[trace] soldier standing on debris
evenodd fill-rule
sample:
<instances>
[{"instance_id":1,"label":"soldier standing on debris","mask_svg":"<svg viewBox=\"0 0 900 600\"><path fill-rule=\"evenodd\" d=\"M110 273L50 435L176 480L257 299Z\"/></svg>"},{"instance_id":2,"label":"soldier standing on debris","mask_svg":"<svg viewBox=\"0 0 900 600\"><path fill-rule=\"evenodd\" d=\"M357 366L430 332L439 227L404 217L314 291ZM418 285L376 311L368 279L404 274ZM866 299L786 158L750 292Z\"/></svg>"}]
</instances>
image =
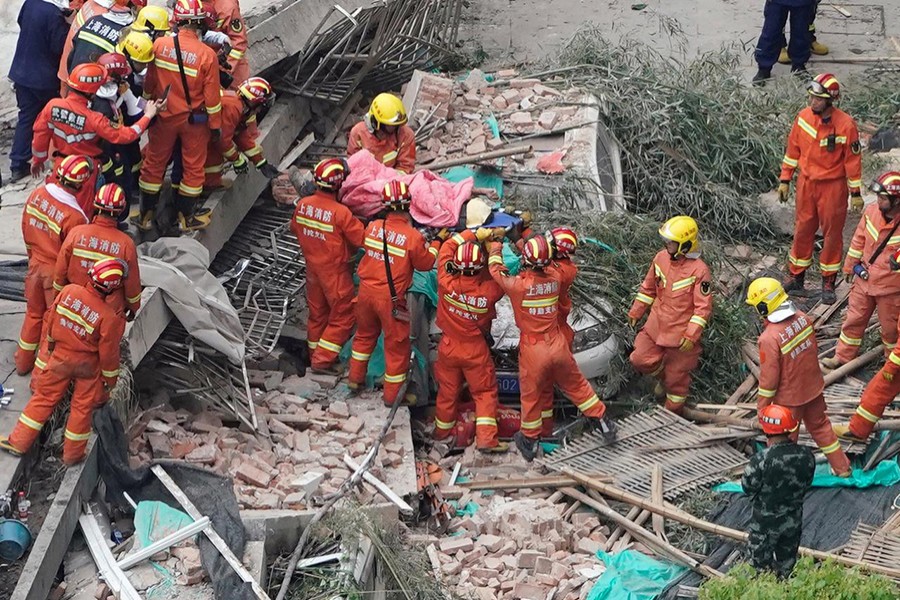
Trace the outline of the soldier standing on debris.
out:
<instances>
[{"instance_id":1,"label":"soldier standing on debris","mask_svg":"<svg viewBox=\"0 0 900 600\"><path fill-rule=\"evenodd\" d=\"M394 168L404 174L410 174L415 170L416 154L415 134L408 125L406 111L401 100L390 93L381 93L375 97L365 118L351 129L348 140L347 156L351 156L362 149L369 151L375 158L386 166Z\"/></svg>"},{"instance_id":2,"label":"soldier standing on debris","mask_svg":"<svg viewBox=\"0 0 900 600\"><path fill-rule=\"evenodd\" d=\"M306 264L306 293L308 313L307 338L312 369L325 371L333 367L344 344L352 334L355 323L353 302L355 293L352 277L351 259L357 248L362 247L365 235L364 226L339 199L340 189L349 172L344 159L331 158L322 160L316 166L313 174L317 191L299 200L291 222L291 229L298 239Z\"/></svg>"},{"instance_id":3,"label":"soldier standing on debris","mask_svg":"<svg viewBox=\"0 0 900 600\"><path fill-rule=\"evenodd\" d=\"M758 398L758 410L772 404L787 407L795 418L804 424L808 432L828 460L834 473L840 477L849 477L851 473L850 463L839 443L826 412L826 406L823 394L824 382L818 359L818 350L812 320L804 313L796 309L782 286L776 279L763 277L755 280L749 285L746 302L765 320L765 327L758 340L760 363ZM796 431L791 438L798 439Z\"/></svg>"},{"instance_id":4,"label":"soldier standing on debris","mask_svg":"<svg viewBox=\"0 0 900 600\"><path fill-rule=\"evenodd\" d=\"M482 244L495 233L490 229L481 228L474 232L467 230L453 235L442 245L438 258L438 303L437 324L442 333L433 374L439 386L436 409L434 439L447 439L456 426L457 406L465 382L475 403L475 433L477 449L483 452L505 452L509 445L499 442L497 417L499 402L495 369L491 353L490 328L496 313L495 305L504 292L485 270L486 253Z\"/></svg>"},{"instance_id":5,"label":"soldier standing on debris","mask_svg":"<svg viewBox=\"0 0 900 600\"><path fill-rule=\"evenodd\" d=\"M357 271L360 281L356 310L357 330L352 345L349 379L351 389L357 390L364 384L369 360L380 334L384 332L384 349L385 367L383 397L385 405L393 405L407 377L411 352L410 331L410 316L406 302L406 294L411 284L414 270L427 271L432 269L439 250L440 240L435 240L427 246L423 236L414 228L408 211L411 201L410 191L405 183L395 179L385 185L382 195L383 203L388 212L386 218L371 221L366 231L364 243L366 254L362 257ZM442 240L450 236L445 229L438 234Z\"/></svg>"},{"instance_id":6,"label":"soldier standing on debris","mask_svg":"<svg viewBox=\"0 0 900 600\"><path fill-rule=\"evenodd\" d=\"M834 358L823 359L822 364L829 368L835 368L855 358L858 354L864 333L873 312L877 309L886 357L893 350L898 338L897 323L900 316L900 277L890 269L890 256L900 248L900 237L897 233L900 218L900 172L891 171L881 175L870 187L877 195L877 201L867 206L853 236L843 269L846 281L853 281L849 297L849 307L844 319Z\"/></svg>"},{"instance_id":7,"label":"soldier standing on debris","mask_svg":"<svg viewBox=\"0 0 900 600\"><path fill-rule=\"evenodd\" d=\"M773 403L760 409L758 416L761 427L768 439L768 447L752 456L742 477L742 486L751 503L753 510L750 522L748 543L753 566L758 570L769 570L784 580L790 575L796 562L801 535L804 497L811 486L815 470L815 458L808 448L796 444L791 438L799 430L799 423L788 408Z\"/></svg>"},{"instance_id":8,"label":"soldier standing on debris","mask_svg":"<svg viewBox=\"0 0 900 600\"><path fill-rule=\"evenodd\" d=\"M650 314L645 324L635 338L634 349L629 358L635 370L659 379L654 392L659 397L666 395L665 408L676 413L682 410L690 387L692 371L697 367L702 350L700 339L712 313L713 305L710 271L700 256L697 222L689 216L678 216L670 219L658 230L665 243L665 248L655 256L628 314L629 324L634 328L649 308Z\"/></svg>"},{"instance_id":9,"label":"soldier standing on debris","mask_svg":"<svg viewBox=\"0 0 900 600\"><path fill-rule=\"evenodd\" d=\"M535 458L543 423L541 401L556 385L587 419L590 427L599 431L608 442L615 441L616 427L606 414L606 407L578 368L568 341L559 325L559 291L572 283L557 271L548 269L552 259L552 250L546 236L538 235L526 240L522 250L522 272L514 276L505 267L502 256L502 245L497 239L491 246L489 265L490 274L510 298L516 323L520 331L519 358L520 392L522 409L520 430L515 435L516 445L523 457L530 462Z\"/></svg>"},{"instance_id":10,"label":"soldier standing on debris","mask_svg":"<svg viewBox=\"0 0 900 600\"><path fill-rule=\"evenodd\" d=\"M129 321L133 320L140 307L142 291L137 253L134 242L128 234L119 230L117 218L127 206L127 198L122 188L115 184L106 184L98 190L94 204L96 214L91 222L74 228L63 244L56 260L53 287L59 291L69 283L86 286L90 281L90 267L98 260L117 259L123 266L122 285L111 291L107 303L115 312Z\"/></svg>"},{"instance_id":11,"label":"soldier standing on debris","mask_svg":"<svg viewBox=\"0 0 900 600\"><path fill-rule=\"evenodd\" d=\"M29 261L25 284L26 310L14 359L17 373L22 376L32 371L36 352L40 343L44 316L56 293L52 285L55 262L61 246L71 231L79 225L86 224L88 219L76 200L76 196L93 171L91 159L83 156L70 156L63 160L59 167L55 183L48 182L34 190L27 201L22 218L22 230Z\"/></svg>"},{"instance_id":12,"label":"soldier standing on debris","mask_svg":"<svg viewBox=\"0 0 900 600\"><path fill-rule=\"evenodd\" d=\"M68 467L83 460L91 433L91 418L93 410L106 402L118 379L120 362L120 345L124 332L125 322L106 302L106 297L121 286L125 266L117 259L103 259L90 267L90 283L86 286L71 284L64 288L48 310L47 335L42 341L32 378L32 395L9 438L0 439L0 448L18 456L27 452L69 388L74 383L69 414L65 429L63 447L63 461Z\"/></svg>"},{"instance_id":13,"label":"soldier standing on debris","mask_svg":"<svg viewBox=\"0 0 900 600\"><path fill-rule=\"evenodd\" d=\"M847 199L849 189L851 207L856 211L861 211L864 205L860 190L862 173L861 148L857 126L853 118L833 105L840 98L840 85L834 76L826 73L816 76L807 86L809 105L798 114L790 133L781 171L778 192L780 203L788 202L791 180L796 169L800 169L796 190L795 227L793 243L789 257L788 276L783 284L787 293L804 289L806 270L812 265L814 235L821 224L824 240L819 263L822 278L822 303L832 304L836 301L835 282L843 250L842 232L848 212Z\"/></svg>"}]
</instances>

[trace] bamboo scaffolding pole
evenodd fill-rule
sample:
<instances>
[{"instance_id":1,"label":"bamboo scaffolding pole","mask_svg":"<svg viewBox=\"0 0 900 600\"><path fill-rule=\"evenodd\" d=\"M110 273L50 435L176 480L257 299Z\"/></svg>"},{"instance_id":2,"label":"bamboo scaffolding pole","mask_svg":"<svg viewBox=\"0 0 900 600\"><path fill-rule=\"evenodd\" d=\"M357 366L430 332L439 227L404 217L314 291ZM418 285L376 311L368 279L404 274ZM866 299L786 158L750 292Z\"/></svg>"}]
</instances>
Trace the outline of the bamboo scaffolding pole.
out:
<instances>
[{"instance_id":1,"label":"bamboo scaffolding pole","mask_svg":"<svg viewBox=\"0 0 900 600\"><path fill-rule=\"evenodd\" d=\"M532 145L521 145L513 146L475 155L446 160L447 161L431 163L427 168L432 171L436 171L456 166L471 164L503 157L530 153L533 149Z\"/></svg>"},{"instance_id":2,"label":"bamboo scaffolding pole","mask_svg":"<svg viewBox=\"0 0 900 600\"><path fill-rule=\"evenodd\" d=\"M551 475L540 477L517 479L459 482L458 486L472 491L495 490L511 490L535 488L547 488L570 487L575 483L570 477ZM594 476L601 481L610 482L614 481L611 477L598 474Z\"/></svg>"},{"instance_id":3,"label":"bamboo scaffolding pole","mask_svg":"<svg viewBox=\"0 0 900 600\"><path fill-rule=\"evenodd\" d=\"M756 418L741 418L733 416L721 414L714 414L692 408L686 406L682 411L682 416L688 419L701 422L727 424L732 426L755 430L761 430ZM900 431L900 419L883 420L877 422L874 426L874 431ZM806 430L801 424L801 432Z\"/></svg>"},{"instance_id":4,"label":"bamboo scaffolding pole","mask_svg":"<svg viewBox=\"0 0 900 600\"><path fill-rule=\"evenodd\" d=\"M884 348L880 345L832 371L824 376L825 384L827 386L858 370L879 358L884 356Z\"/></svg>"}]
</instances>

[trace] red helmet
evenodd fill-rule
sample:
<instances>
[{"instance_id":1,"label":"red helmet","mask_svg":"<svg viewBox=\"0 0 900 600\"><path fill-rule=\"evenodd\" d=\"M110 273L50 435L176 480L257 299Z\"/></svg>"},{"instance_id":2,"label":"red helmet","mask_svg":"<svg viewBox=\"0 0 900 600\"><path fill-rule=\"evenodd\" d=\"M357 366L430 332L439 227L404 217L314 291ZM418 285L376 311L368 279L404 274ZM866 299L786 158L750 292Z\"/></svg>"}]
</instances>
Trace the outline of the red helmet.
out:
<instances>
[{"instance_id":1,"label":"red helmet","mask_svg":"<svg viewBox=\"0 0 900 600\"><path fill-rule=\"evenodd\" d=\"M127 57L123 54L116 52L102 54L97 60L97 64L106 68L108 74L112 77L123 79L127 77L132 73L132 69Z\"/></svg>"},{"instance_id":2,"label":"red helmet","mask_svg":"<svg viewBox=\"0 0 900 600\"><path fill-rule=\"evenodd\" d=\"M271 102L274 98L274 93L271 86L268 81L260 77L251 77L242 83L238 89L238 93L244 98L251 108L256 108Z\"/></svg>"},{"instance_id":3,"label":"red helmet","mask_svg":"<svg viewBox=\"0 0 900 600\"><path fill-rule=\"evenodd\" d=\"M173 9L173 19L175 22L188 21L205 21L210 18L210 14L201 0L177 0Z\"/></svg>"},{"instance_id":4,"label":"red helmet","mask_svg":"<svg viewBox=\"0 0 900 600\"><path fill-rule=\"evenodd\" d=\"M829 73L824 73L816 76L808 85L807 90L808 94L812 96L828 99L835 101L839 99L840 93L840 84L834 75Z\"/></svg>"},{"instance_id":5,"label":"red helmet","mask_svg":"<svg viewBox=\"0 0 900 600\"><path fill-rule=\"evenodd\" d=\"M382 192L382 200L384 205L388 208L396 210L402 210L408 207L411 202L411 194L407 184L399 180L393 180L384 185Z\"/></svg>"},{"instance_id":6,"label":"red helmet","mask_svg":"<svg viewBox=\"0 0 900 600\"><path fill-rule=\"evenodd\" d=\"M485 261L484 256L484 251L481 245L474 242L468 241L458 246L455 253L452 263L456 268L465 273L474 273L483 269Z\"/></svg>"},{"instance_id":7,"label":"red helmet","mask_svg":"<svg viewBox=\"0 0 900 600\"><path fill-rule=\"evenodd\" d=\"M788 408L775 404L769 404L758 411L758 419L765 434L770 435L777 435L791 433L795 431L799 428L799 423Z\"/></svg>"},{"instance_id":8,"label":"red helmet","mask_svg":"<svg viewBox=\"0 0 900 600\"><path fill-rule=\"evenodd\" d=\"M522 252L522 259L525 265L533 267L543 267L549 264L552 258L552 250L546 237L542 235L534 235L525 242Z\"/></svg>"},{"instance_id":9,"label":"red helmet","mask_svg":"<svg viewBox=\"0 0 900 600\"><path fill-rule=\"evenodd\" d=\"M118 184L110 183L102 186L97 192L94 202L94 208L101 212L113 215L117 215L121 213L127 205L127 198L123 189Z\"/></svg>"},{"instance_id":10,"label":"red helmet","mask_svg":"<svg viewBox=\"0 0 900 600\"><path fill-rule=\"evenodd\" d=\"M143 8L147 6L147 1L145 0L131 0L131 4L132 4L139 9Z\"/></svg>"},{"instance_id":11,"label":"red helmet","mask_svg":"<svg viewBox=\"0 0 900 600\"><path fill-rule=\"evenodd\" d=\"M340 189L343 183L350 172L349 168L345 160L340 158L328 158L321 161L314 167L314 181L319 188L336 191Z\"/></svg>"},{"instance_id":12,"label":"red helmet","mask_svg":"<svg viewBox=\"0 0 900 600\"><path fill-rule=\"evenodd\" d=\"M888 171L879 176L870 186L871 191L879 195L885 195L896 198L900 197L900 172L896 171Z\"/></svg>"},{"instance_id":13,"label":"red helmet","mask_svg":"<svg viewBox=\"0 0 900 600\"><path fill-rule=\"evenodd\" d=\"M124 278L127 274L127 264L120 259L108 258L95 262L89 269L88 274L95 288L107 295L121 287Z\"/></svg>"},{"instance_id":14,"label":"red helmet","mask_svg":"<svg viewBox=\"0 0 900 600\"><path fill-rule=\"evenodd\" d=\"M557 256L564 257L575 253L578 242L577 234L571 229L567 227L558 227L553 229L549 233Z\"/></svg>"},{"instance_id":15,"label":"red helmet","mask_svg":"<svg viewBox=\"0 0 900 600\"><path fill-rule=\"evenodd\" d=\"M68 87L84 94L91 95L96 94L100 88L108 79L108 74L105 67L96 63L86 63L75 66L71 71L67 80Z\"/></svg>"},{"instance_id":16,"label":"red helmet","mask_svg":"<svg viewBox=\"0 0 900 600\"><path fill-rule=\"evenodd\" d=\"M93 162L89 157L78 155L71 155L64 158L57 167L56 175L62 184L77 190L90 178L94 167Z\"/></svg>"}]
</instances>

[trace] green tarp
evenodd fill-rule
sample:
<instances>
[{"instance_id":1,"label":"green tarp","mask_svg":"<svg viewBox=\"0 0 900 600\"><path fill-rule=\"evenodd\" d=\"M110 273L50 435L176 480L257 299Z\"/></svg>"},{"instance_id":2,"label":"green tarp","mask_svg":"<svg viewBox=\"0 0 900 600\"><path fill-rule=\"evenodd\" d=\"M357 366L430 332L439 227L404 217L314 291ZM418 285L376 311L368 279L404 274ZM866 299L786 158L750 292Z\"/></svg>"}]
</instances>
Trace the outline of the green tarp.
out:
<instances>
[{"instance_id":1,"label":"green tarp","mask_svg":"<svg viewBox=\"0 0 900 600\"><path fill-rule=\"evenodd\" d=\"M596 555L606 566L606 570L589 592L588 600L652 600L663 591L668 584L682 574L687 568L673 564L656 560L636 551L624 550L613 555L599 550Z\"/></svg>"},{"instance_id":2,"label":"green tarp","mask_svg":"<svg viewBox=\"0 0 900 600\"><path fill-rule=\"evenodd\" d=\"M865 471L857 467L853 468L851 478L841 478L832 474L830 466L826 463L817 465L813 481L813 487L833 487L866 488L876 486L890 486L900 482L900 465L894 460L881 461L873 470ZM734 493L744 493L740 482L725 482L714 487L713 490L717 492Z\"/></svg>"}]
</instances>

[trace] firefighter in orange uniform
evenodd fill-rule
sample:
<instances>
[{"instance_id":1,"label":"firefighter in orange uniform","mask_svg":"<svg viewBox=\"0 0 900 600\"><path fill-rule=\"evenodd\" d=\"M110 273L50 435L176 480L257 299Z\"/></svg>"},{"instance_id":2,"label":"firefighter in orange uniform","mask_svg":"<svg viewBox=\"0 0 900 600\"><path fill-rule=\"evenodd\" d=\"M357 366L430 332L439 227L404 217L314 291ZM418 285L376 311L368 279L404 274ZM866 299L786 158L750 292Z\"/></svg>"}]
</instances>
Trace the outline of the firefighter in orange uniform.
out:
<instances>
[{"instance_id":1,"label":"firefighter in orange uniform","mask_svg":"<svg viewBox=\"0 0 900 600\"><path fill-rule=\"evenodd\" d=\"M615 441L616 427L606 414L606 407L578 369L568 341L559 326L559 290L572 284L571 280L564 280L559 272L547 269L552 259L552 250L546 236L534 236L525 242L522 253L522 272L515 276L511 275L504 265L502 257L502 244L497 241L491 245L489 264L490 274L510 298L516 323L520 331L519 357L520 393L522 410L520 430L514 436L517 447L524 458L530 462L535 458L542 427L542 400L555 384L587 418L590 427L599 430L608 442Z\"/></svg>"},{"instance_id":2,"label":"firefighter in orange uniform","mask_svg":"<svg viewBox=\"0 0 900 600\"><path fill-rule=\"evenodd\" d=\"M57 183L49 182L33 191L26 204L22 219L22 230L29 261L29 266L25 281L26 310L15 356L16 371L20 376L32 371L36 352L40 343L43 319L56 294L52 284L55 262L63 242L76 226L87 223L87 217L77 202L76 196L93 171L91 159L81 156L69 156L61 162L57 172Z\"/></svg>"},{"instance_id":3,"label":"firefighter in orange uniform","mask_svg":"<svg viewBox=\"0 0 900 600\"><path fill-rule=\"evenodd\" d=\"M850 462L841 447L826 413L826 406L823 394L824 380L819 366L817 345L812 320L804 313L796 309L779 281L763 277L750 282L746 303L753 307L765 321L765 327L758 340L760 359L760 373L757 405L759 410L771 404L787 407L795 418L804 424L808 432L828 460L834 473L841 477L849 477L851 473ZM795 442L798 435L796 431L791 436Z\"/></svg>"},{"instance_id":4,"label":"firefighter in orange uniform","mask_svg":"<svg viewBox=\"0 0 900 600\"><path fill-rule=\"evenodd\" d=\"M439 440L448 438L456 428L457 404L465 382L475 403L475 433L477 449L483 452L502 452L508 450L508 445L498 440L497 418L499 403L496 375L489 342L491 324L496 315L495 304L503 295L503 291L485 269L486 253L481 243L487 241L493 233L491 229L482 228L475 232L468 230L452 235L441 247L438 258L438 301L437 324L442 333L433 374L439 386L436 409L434 438Z\"/></svg>"},{"instance_id":5,"label":"firefighter in orange uniform","mask_svg":"<svg viewBox=\"0 0 900 600\"><path fill-rule=\"evenodd\" d=\"M229 73L233 79L231 88L235 89L250 77L249 65L245 54L248 47L248 41L245 23L242 17L238 0L213 0L213 10L216 17L216 25L215 29L227 35L230 51L227 57L227 61L231 69Z\"/></svg>"},{"instance_id":6,"label":"firefighter in orange uniform","mask_svg":"<svg viewBox=\"0 0 900 600\"><path fill-rule=\"evenodd\" d=\"M125 322L105 301L106 296L120 287L125 266L117 260L107 258L91 266L90 284L86 286L71 284L62 290L48 311L46 336L42 341L32 380L33 393L9 438L0 439L0 448L17 455L26 453L37 438L43 426L74 382L70 411L65 429L63 447L63 461L68 467L83 460L91 433L91 417L94 409L108 401L110 392L117 382L120 362L120 345L124 332Z\"/></svg>"},{"instance_id":7,"label":"firefighter in orange uniform","mask_svg":"<svg viewBox=\"0 0 900 600\"><path fill-rule=\"evenodd\" d=\"M86 0L78 8L70 7L78 11L72 21L63 47L58 70L58 76L61 88L61 93L64 97L67 91L69 71L68 62L74 43L75 36L84 24L93 17L105 14L114 6L125 7L131 5L130 0Z\"/></svg>"},{"instance_id":8,"label":"firefighter in orange uniform","mask_svg":"<svg viewBox=\"0 0 900 600\"><path fill-rule=\"evenodd\" d=\"M842 233L847 214L847 198L849 189L851 207L856 211L861 211L864 204L860 191L862 174L861 149L857 125L851 117L834 106L840 95L840 85L832 74L817 75L807 87L809 106L800 112L791 130L780 176L778 195L781 202L787 202L794 170L801 169L797 180L794 239L789 257L788 276L785 282L785 291L790 292L803 289L806 271L812 264L814 237L821 224L825 242L819 260L822 277L822 303L833 304L836 300L834 289L843 249Z\"/></svg>"},{"instance_id":9,"label":"firefighter in orange uniform","mask_svg":"<svg viewBox=\"0 0 900 600\"><path fill-rule=\"evenodd\" d=\"M196 201L203 191L208 142L220 139L222 131L221 96L218 74L218 62L215 52L200 40L200 33L209 15L200 0L177 0L173 10L173 19L178 27L177 36L162 36L156 39L153 46L155 58L148 71L144 85L144 97L161 98L169 90L166 106L150 131L139 181L141 192L141 212L138 225L144 231L152 227L165 171L177 141L181 144L183 174L174 202L179 228L183 233L205 228L210 222L209 212L196 212ZM183 82L178 58L180 54L187 88ZM176 51L176 39L181 51Z\"/></svg>"},{"instance_id":10,"label":"firefighter in orange uniform","mask_svg":"<svg viewBox=\"0 0 900 600\"><path fill-rule=\"evenodd\" d=\"M843 268L845 279L852 282L848 310L844 318L834 358L823 359L822 364L829 368L835 368L854 359L858 354L864 333L873 312L877 309L881 330L881 335L886 357L890 354L896 344L898 334L896 325L900 316L900 277L890 269L890 258L900 247L900 233L898 229L900 213L900 172L890 171L883 174L870 186L877 195L877 201L866 207L854 234Z\"/></svg>"},{"instance_id":11,"label":"firefighter in orange uniform","mask_svg":"<svg viewBox=\"0 0 900 600\"><path fill-rule=\"evenodd\" d=\"M300 199L294 212L291 229L298 239L306 263L306 291L308 312L307 337L312 369L327 370L333 366L344 344L352 334L355 323L353 302L355 293L352 277L351 259L357 248L362 247L365 234L364 226L339 199L340 188L349 171L343 159L332 158L319 161L314 170L314 180L318 189L311 195Z\"/></svg>"},{"instance_id":12,"label":"firefighter in orange uniform","mask_svg":"<svg viewBox=\"0 0 900 600\"><path fill-rule=\"evenodd\" d=\"M415 134L407 124L407 115L401 100L390 93L381 93L375 97L365 118L351 129L348 140L347 156L351 156L363 148L368 151L380 162L405 174L410 174L415 170L416 154Z\"/></svg>"},{"instance_id":13,"label":"firefighter in orange uniform","mask_svg":"<svg viewBox=\"0 0 900 600\"><path fill-rule=\"evenodd\" d=\"M382 196L385 207L388 211L386 218L372 220L366 229L364 243L366 253L361 259L357 272L360 282L356 311L357 330L352 345L349 379L351 389L357 390L364 384L369 359L380 334L384 333L385 366L383 400L387 406L393 405L407 377L411 351L409 314L406 304L406 294L411 284L414 270L427 271L432 269L439 250L440 241L436 240L427 246L423 236L413 226L408 212L412 197L406 184L400 181L391 181L385 185ZM440 237L448 237L449 233L442 229Z\"/></svg>"},{"instance_id":14,"label":"firefighter in orange uniform","mask_svg":"<svg viewBox=\"0 0 900 600\"><path fill-rule=\"evenodd\" d=\"M96 214L91 223L74 228L63 244L56 260L53 287L59 291L69 283L86 286L90 281L89 269L94 262L107 259L117 259L125 266L120 287L108 297L107 301L115 312L130 321L134 318L141 304L141 290L140 273L135 243L128 234L118 229L117 217L127 205L127 197L121 187L116 184L106 184L98 190L94 205Z\"/></svg>"},{"instance_id":15,"label":"firefighter in orange uniform","mask_svg":"<svg viewBox=\"0 0 900 600\"><path fill-rule=\"evenodd\" d=\"M35 121L32 148L33 161L31 170L33 178L40 176L44 169L44 164L50 157L50 147L52 142L57 165L65 156L78 155L91 157L97 163L91 177L84 185L78 200L86 214L91 215L93 197L100 164L105 172L113 168L113 161L104 155L100 144L104 141L116 145L126 145L138 140L158 111L159 103L149 102L145 107L143 117L129 127L119 127L110 123L108 118L90 108L91 99L108 79L107 70L99 64L87 63L74 68L68 79L70 91L67 97L54 99L47 104Z\"/></svg>"},{"instance_id":16,"label":"firefighter in orange uniform","mask_svg":"<svg viewBox=\"0 0 900 600\"><path fill-rule=\"evenodd\" d=\"M697 367L702 350L700 339L711 315L713 306L709 268L700 257L697 222L689 216L676 216L664 223L659 232L667 247L655 256L628 315L630 325L634 328L649 308L651 314L634 340L634 349L629 358L636 371L658 378L655 394L666 398L665 409L678 413L682 410L690 387L692 371Z\"/></svg>"}]
</instances>

